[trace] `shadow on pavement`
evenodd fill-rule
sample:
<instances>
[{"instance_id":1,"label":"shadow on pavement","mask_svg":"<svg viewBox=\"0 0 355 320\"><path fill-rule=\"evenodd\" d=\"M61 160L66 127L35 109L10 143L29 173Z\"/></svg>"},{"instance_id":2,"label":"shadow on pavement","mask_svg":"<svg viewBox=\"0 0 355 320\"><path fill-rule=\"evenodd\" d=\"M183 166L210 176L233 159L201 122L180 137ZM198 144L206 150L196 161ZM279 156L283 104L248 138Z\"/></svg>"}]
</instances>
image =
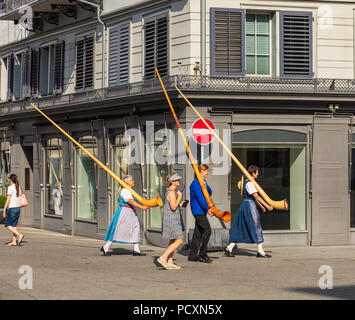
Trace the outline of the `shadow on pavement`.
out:
<instances>
[{"instance_id":1,"label":"shadow on pavement","mask_svg":"<svg viewBox=\"0 0 355 320\"><path fill-rule=\"evenodd\" d=\"M355 286L336 286L338 287L333 287L333 289L323 289L323 290L319 288L288 288L289 291L291 291L299 293L305 293L314 295L319 296L319 299L322 299L322 297L335 298L346 300L354 300L355 298Z\"/></svg>"}]
</instances>

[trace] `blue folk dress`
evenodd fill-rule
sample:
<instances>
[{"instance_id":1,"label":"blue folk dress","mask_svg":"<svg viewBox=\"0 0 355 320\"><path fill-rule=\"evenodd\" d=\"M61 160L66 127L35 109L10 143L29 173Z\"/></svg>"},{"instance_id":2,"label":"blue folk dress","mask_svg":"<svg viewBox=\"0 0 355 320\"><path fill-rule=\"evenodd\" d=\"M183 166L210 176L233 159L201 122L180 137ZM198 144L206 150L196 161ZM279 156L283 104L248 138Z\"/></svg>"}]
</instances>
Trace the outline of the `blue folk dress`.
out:
<instances>
[{"instance_id":1,"label":"blue folk dress","mask_svg":"<svg viewBox=\"0 0 355 320\"><path fill-rule=\"evenodd\" d=\"M244 199L241 205L236 214L232 227L230 231L230 242L239 243L260 243L264 242L260 220L260 215L255 201L253 196L248 194L246 189L246 185L249 180L245 180L243 188L243 197Z\"/></svg>"},{"instance_id":2,"label":"blue folk dress","mask_svg":"<svg viewBox=\"0 0 355 320\"><path fill-rule=\"evenodd\" d=\"M138 218L136 212L135 207L124 201L121 195L122 190L119 195L119 207L115 213L110 224L105 236L105 241L109 241L118 243L129 244L140 243L140 227Z\"/></svg>"}]
</instances>

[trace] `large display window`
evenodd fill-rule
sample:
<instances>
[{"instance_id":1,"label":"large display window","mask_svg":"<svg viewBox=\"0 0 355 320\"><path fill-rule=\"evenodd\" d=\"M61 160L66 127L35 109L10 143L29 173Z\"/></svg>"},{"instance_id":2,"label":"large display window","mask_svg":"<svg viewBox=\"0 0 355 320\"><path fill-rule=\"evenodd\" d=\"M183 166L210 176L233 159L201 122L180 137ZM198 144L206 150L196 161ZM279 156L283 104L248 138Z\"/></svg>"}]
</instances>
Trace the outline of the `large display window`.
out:
<instances>
[{"instance_id":1,"label":"large display window","mask_svg":"<svg viewBox=\"0 0 355 320\"><path fill-rule=\"evenodd\" d=\"M278 200L287 199L289 203L289 211L280 211L275 209L271 212L265 214L261 214L261 221L264 230L306 230L306 149L306 134L296 132L280 130L251 130L233 134L233 152L245 168L252 164L257 165L260 169L260 174L257 181L261 187L272 200ZM233 162L232 173L232 217L234 218L237 211L243 199L241 193L237 188L236 182L240 180L242 175L241 171Z\"/></svg>"}]
</instances>

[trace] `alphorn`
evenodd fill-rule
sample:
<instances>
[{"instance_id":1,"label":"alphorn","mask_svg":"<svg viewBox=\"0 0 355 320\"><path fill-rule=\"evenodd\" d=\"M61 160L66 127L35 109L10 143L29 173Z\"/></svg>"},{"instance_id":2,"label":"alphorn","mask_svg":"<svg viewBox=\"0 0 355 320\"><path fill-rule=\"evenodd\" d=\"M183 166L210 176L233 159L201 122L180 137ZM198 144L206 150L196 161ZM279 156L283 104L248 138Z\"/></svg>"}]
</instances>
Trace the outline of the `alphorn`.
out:
<instances>
[{"instance_id":1,"label":"alphorn","mask_svg":"<svg viewBox=\"0 0 355 320\"><path fill-rule=\"evenodd\" d=\"M176 85L173 85L176 89L181 95L192 109L198 116L203 122L209 130L219 142L231 157L236 164L241 170L248 180L252 182L255 186L258 192L267 203L274 208L278 210L288 210L288 203L286 199L278 201L272 200L263 190L239 161L232 152L223 142L196 109L186 97Z\"/></svg>"},{"instance_id":2,"label":"alphorn","mask_svg":"<svg viewBox=\"0 0 355 320\"><path fill-rule=\"evenodd\" d=\"M135 199L142 204L151 207L155 207L159 206L159 207L163 205L162 199L158 196L153 199L148 200L143 198L139 195L132 189L112 171L93 155L78 142L65 131L51 119L46 115L37 107L32 103L31 104L32 106L59 130L69 139L85 153L100 166L113 178L124 188L129 189Z\"/></svg>"},{"instance_id":3,"label":"alphorn","mask_svg":"<svg viewBox=\"0 0 355 320\"><path fill-rule=\"evenodd\" d=\"M154 67L162 87L170 108L174 118L178 127L179 132L184 142L187 152L192 164L194 171L199 182L202 190L203 195L206 200L208 206L215 216L225 222L229 222L231 218L231 215L229 211L220 211L217 209L210 196L204 181L200 173L195 160L192 154L185 136L182 130L178 119L165 88L159 73L156 67Z\"/></svg>"}]
</instances>

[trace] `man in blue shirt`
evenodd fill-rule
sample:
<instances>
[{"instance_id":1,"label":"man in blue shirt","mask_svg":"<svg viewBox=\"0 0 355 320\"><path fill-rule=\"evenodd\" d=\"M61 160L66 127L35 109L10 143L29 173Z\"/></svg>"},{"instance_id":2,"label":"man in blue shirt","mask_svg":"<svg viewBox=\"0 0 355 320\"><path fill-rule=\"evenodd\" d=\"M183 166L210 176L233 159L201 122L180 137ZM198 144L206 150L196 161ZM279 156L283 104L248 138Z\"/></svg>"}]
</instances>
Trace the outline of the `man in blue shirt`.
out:
<instances>
[{"instance_id":1,"label":"man in blue shirt","mask_svg":"<svg viewBox=\"0 0 355 320\"><path fill-rule=\"evenodd\" d=\"M195 227L193 235L191 242L190 253L188 259L190 261L200 261L206 263L211 263L212 261L207 255L207 245L210 238L212 232L207 216L208 213L211 217L213 214L209 208L205 198L203 194L201 186L197 178L196 177L190 186L190 202L192 213L195 219ZM205 180L207 178L209 171L208 165L200 165L198 168L205 183L208 191L211 196L212 190L208 185Z\"/></svg>"}]
</instances>

